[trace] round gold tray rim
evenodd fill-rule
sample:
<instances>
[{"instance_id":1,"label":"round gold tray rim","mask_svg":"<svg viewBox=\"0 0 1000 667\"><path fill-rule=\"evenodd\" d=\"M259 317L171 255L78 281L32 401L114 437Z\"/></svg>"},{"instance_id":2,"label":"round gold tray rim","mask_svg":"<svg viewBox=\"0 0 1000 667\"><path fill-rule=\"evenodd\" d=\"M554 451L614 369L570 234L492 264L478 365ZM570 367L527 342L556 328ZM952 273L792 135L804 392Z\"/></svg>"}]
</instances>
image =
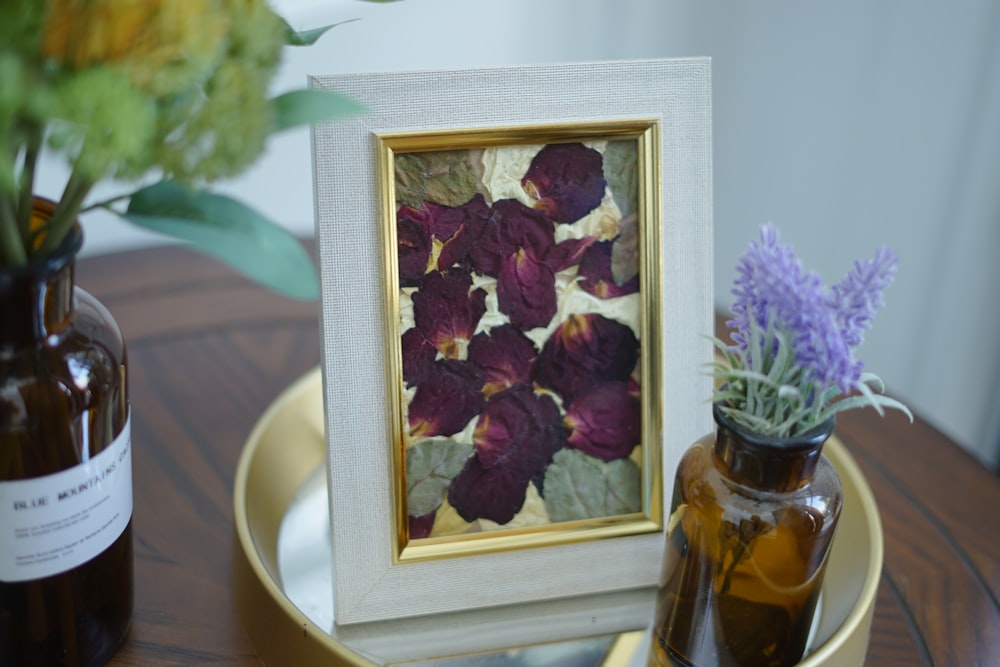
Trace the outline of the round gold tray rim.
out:
<instances>
[{"instance_id":1,"label":"round gold tray rim","mask_svg":"<svg viewBox=\"0 0 1000 667\"><path fill-rule=\"evenodd\" d=\"M248 513L252 472L263 434L283 412L305 390L317 385L319 369L315 368L294 382L266 409L252 431L239 459L234 486L234 512L233 585L234 600L243 625L262 662L270 667L286 664L302 667L317 667L331 665L378 667L375 663L364 658L337 641L295 606L280 587L276 550L262 556L261 544L276 545L277 526L274 526L274 541L263 542L255 539ZM292 464L275 471L276 476L297 479L298 483L277 485L294 493L315 467L310 460L302 465ZM278 503L282 513L292 498L271 498ZM297 457L285 456L286 461ZM290 438L291 448L296 445Z\"/></svg>"},{"instance_id":2,"label":"round gold tray rim","mask_svg":"<svg viewBox=\"0 0 1000 667\"><path fill-rule=\"evenodd\" d=\"M256 423L239 457L234 486L234 534L232 554L232 580L234 601L242 623L260 659L268 666L318 667L336 665L378 667L376 663L343 645L296 607L281 588L276 549L278 528L285 510L300 487L324 460L326 450L302 445L316 438L315 428L299 419L292 427L302 429L303 438L285 437L282 452L262 452L260 445L264 435L302 395L321 386L321 371L317 366L291 384L268 407ZM881 520L874 496L860 468L835 434L823 449L846 484L857 494L870 545L867 571L855 604L837 629L800 663L798 667L834 667L864 663L882 568L884 550ZM255 482L265 475L271 480L280 479L282 483L263 485ZM255 509L267 516L264 521L250 522ZM321 433L319 443L325 443Z\"/></svg>"}]
</instances>

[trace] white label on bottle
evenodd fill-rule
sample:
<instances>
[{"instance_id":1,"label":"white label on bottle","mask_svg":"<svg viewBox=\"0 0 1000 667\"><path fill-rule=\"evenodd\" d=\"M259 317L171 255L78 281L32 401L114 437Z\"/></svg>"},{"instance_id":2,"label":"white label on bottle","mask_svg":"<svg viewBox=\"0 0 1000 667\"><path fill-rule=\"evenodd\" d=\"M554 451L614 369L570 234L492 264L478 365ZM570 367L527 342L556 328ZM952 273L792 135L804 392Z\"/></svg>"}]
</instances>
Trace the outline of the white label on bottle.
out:
<instances>
[{"instance_id":1,"label":"white label on bottle","mask_svg":"<svg viewBox=\"0 0 1000 667\"><path fill-rule=\"evenodd\" d=\"M0 482L0 581L13 582L37 579L62 573L81 565L106 550L124 531L132 515L132 479L130 417L120 435L107 447L88 461L54 474L29 479Z\"/></svg>"}]
</instances>

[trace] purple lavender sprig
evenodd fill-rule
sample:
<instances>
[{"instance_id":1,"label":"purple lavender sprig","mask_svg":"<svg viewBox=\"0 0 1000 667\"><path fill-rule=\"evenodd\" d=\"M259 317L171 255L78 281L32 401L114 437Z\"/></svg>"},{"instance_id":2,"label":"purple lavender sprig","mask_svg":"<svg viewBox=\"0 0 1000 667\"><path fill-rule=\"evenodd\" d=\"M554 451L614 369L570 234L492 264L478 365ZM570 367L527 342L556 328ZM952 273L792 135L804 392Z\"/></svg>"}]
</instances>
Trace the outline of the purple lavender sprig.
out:
<instances>
[{"instance_id":1,"label":"purple lavender sprig","mask_svg":"<svg viewBox=\"0 0 1000 667\"><path fill-rule=\"evenodd\" d=\"M806 272L790 246L780 243L778 228L770 224L761 228L760 242L752 242L738 262L734 289L733 318L727 322L734 346L714 340L725 360L714 365L714 375L721 385L712 398L728 416L744 427L762 435L781 437L807 432L841 410L870 405L881 413L885 407L900 409L913 419L908 409L898 401L882 394L884 388L878 376L864 371L863 364L854 358L853 348L860 344L876 313L883 303L883 293L894 277L897 260L895 253L887 247L880 248L870 262L856 262L853 270L828 290L815 272Z\"/></svg>"}]
</instances>

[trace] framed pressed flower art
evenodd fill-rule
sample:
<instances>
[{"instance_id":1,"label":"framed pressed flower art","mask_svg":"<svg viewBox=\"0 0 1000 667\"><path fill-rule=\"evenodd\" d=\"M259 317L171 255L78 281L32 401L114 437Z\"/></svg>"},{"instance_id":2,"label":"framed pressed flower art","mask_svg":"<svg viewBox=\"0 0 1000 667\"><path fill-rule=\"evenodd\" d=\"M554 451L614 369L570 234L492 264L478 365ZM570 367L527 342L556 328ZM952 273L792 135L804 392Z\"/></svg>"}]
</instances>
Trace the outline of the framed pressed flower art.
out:
<instances>
[{"instance_id":1,"label":"framed pressed flower art","mask_svg":"<svg viewBox=\"0 0 1000 667\"><path fill-rule=\"evenodd\" d=\"M354 96L370 110L357 120L317 127L314 133L319 251L323 286L323 365L337 623L346 624L654 585L657 580L669 476L687 442L708 427L711 411L698 399L702 364L710 362L712 327L709 80L706 60L669 60L316 77L312 86Z\"/></svg>"},{"instance_id":2,"label":"framed pressed flower art","mask_svg":"<svg viewBox=\"0 0 1000 667\"><path fill-rule=\"evenodd\" d=\"M512 534L540 546L608 534L647 532L661 528L660 411L653 393L641 389L659 384L660 307L657 122L641 120L462 132L376 133L376 157L381 177L383 250L389 285L399 285L389 296L385 330L398 349L386 348L388 390L399 392L398 417L390 423L397 505L397 550L400 560L494 551ZM575 530L550 530L555 523L569 523Z\"/></svg>"}]
</instances>

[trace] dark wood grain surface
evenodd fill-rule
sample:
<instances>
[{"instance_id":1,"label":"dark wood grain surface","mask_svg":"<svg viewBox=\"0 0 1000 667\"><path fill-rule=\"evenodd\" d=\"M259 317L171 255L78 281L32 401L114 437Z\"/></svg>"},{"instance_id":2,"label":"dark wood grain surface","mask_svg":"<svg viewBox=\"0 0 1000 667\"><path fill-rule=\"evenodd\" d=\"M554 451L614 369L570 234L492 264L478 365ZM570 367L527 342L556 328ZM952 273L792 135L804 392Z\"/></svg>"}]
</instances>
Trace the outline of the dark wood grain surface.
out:
<instances>
[{"instance_id":1,"label":"dark wood grain surface","mask_svg":"<svg viewBox=\"0 0 1000 667\"><path fill-rule=\"evenodd\" d=\"M252 646L241 627L230 591L230 557L232 546L232 493L237 461L249 433L262 412L290 383L319 363L318 305L281 298L244 280L219 264L181 248L155 248L83 260L78 263L77 284L100 298L118 319L129 344L134 453L136 604L130 637L110 664L116 666L259 665ZM993 667L1000 665L1000 480L922 419L912 425L897 413L881 418L871 410L846 412L838 422L838 432L869 480L881 510L885 537L885 561L867 662L870 667L920 666Z\"/></svg>"}]
</instances>

